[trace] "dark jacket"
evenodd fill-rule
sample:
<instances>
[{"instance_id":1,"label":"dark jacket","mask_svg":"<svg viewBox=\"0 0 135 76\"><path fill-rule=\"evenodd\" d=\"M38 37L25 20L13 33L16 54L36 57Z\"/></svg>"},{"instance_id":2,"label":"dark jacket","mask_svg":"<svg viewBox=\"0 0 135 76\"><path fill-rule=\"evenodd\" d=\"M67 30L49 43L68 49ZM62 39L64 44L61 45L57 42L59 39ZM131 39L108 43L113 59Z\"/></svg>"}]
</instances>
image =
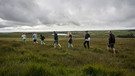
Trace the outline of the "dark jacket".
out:
<instances>
[{"instance_id":1,"label":"dark jacket","mask_svg":"<svg viewBox=\"0 0 135 76\"><path fill-rule=\"evenodd\" d=\"M69 35L69 41L67 42L72 43L72 35Z\"/></svg>"},{"instance_id":2,"label":"dark jacket","mask_svg":"<svg viewBox=\"0 0 135 76\"><path fill-rule=\"evenodd\" d=\"M58 40L58 36L56 32L54 35L54 40Z\"/></svg>"},{"instance_id":3,"label":"dark jacket","mask_svg":"<svg viewBox=\"0 0 135 76\"><path fill-rule=\"evenodd\" d=\"M88 39L90 36L88 33L85 35L85 39Z\"/></svg>"},{"instance_id":4,"label":"dark jacket","mask_svg":"<svg viewBox=\"0 0 135 76\"><path fill-rule=\"evenodd\" d=\"M115 36L112 34L110 34L109 37L109 45L111 43L115 43Z\"/></svg>"},{"instance_id":5,"label":"dark jacket","mask_svg":"<svg viewBox=\"0 0 135 76\"><path fill-rule=\"evenodd\" d=\"M40 35L40 39L43 40L46 38L42 35Z\"/></svg>"}]
</instances>

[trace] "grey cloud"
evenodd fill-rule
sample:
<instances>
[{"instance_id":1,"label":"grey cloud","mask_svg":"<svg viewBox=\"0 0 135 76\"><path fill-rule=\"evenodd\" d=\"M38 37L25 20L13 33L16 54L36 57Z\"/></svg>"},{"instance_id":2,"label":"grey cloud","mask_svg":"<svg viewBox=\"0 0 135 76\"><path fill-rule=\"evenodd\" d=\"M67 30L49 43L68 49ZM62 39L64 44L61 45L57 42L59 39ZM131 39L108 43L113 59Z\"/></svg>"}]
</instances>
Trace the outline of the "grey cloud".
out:
<instances>
[{"instance_id":1,"label":"grey cloud","mask_svg":"<svg viewBox=\"0 0 135 76\"><path fill-rule=\"evenodd\" d=\"M35 11L34 10L36 7L35 3L30 0L0 0L0 17L4 19L9 20L21 22L34 22L35 20L35 18L33 14L31 14Z\"/></svg>"},{"instance_id":2,"label":"grey cloud","mask_svg":"<svg viewBox=\"0 0 135 76\"><path fill-rule=\"evenodd\" d=\"M32 26L34 24L29 23L19 22L15 21L3 20L0 19L0 28L9 27L13 27L26 26L27 25Z\"/></svg>"},{"instance_id":3,"label":"grey cloud","mask_svg":"<svg viewBox=\"0 0 135 76\"><path fill-rule=\"evenodd\" d=\"M74 25L81 26L82 24L80 23L88 24L93 23L97 24L104 23L108 23L111 25L115 24L113 23L122 24L119 26L130 26L130 27L134 25L135 15L135 0L0 0L0 18L4 19L5 20L14 21L9 23L5 24L7 25L2 25L1 23L0 27L8 27L10 23L12 27L13 26L22 26L26 25L30 26L34 26L38 24L43 24L49 26L51 25L49 24L58 24L58 26L62 26L61 23L66 26L67 23L70 23ZM19 23L16 23L17 22Z\"/></svg>"}]
</instances>

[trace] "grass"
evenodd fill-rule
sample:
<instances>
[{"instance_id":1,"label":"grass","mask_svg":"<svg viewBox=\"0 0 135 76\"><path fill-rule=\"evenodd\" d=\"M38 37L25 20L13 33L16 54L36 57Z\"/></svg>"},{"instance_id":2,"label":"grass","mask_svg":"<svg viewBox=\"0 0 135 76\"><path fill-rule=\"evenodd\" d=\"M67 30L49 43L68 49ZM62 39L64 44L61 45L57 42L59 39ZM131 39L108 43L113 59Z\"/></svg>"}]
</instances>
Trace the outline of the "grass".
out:
<instances>
[{"instance_id":1,"label":"grass","mask_svg":"<svg viewBox=\"0 0 135 76\"><path fill-rule=\"evenodd\" d=\"M112 69L104 68L104 67L97 65L92 66L94 65L88 65L84 67L86 68L83 69L83 75L90 76L88 75L93 76L123 76L122 72L118 71L120 70Z\"/></svg>"},{"instance_id":2,"label":"grass","mask_svg":"<svg viewBox=\"0 0 135 76\"><path fill-rule=\"evenodd\" d=\"M48 38L46 37L45 41L46 45L39 45L41 44L34 45L31 38L27 38L27 44L25 45L20 38L0 38L0 76L134 76L135 66L135 46L134 48L135 39L131 38L116 38L116 42L115 46L117 54L116 52L115 56L112 51L108 51L106 50L107 42L107 37L103 37L99 38L100 37L95 37L91 38L91 43L90 41L91 48L86 50L83 46L83 39L80 35L81 38L73 38L73 42L74 48L67 48L67 38L63 37L59 37L60 41L59 41L62 46L62 48L57 47L55 50L53 47L53 39L52 37Z\"/></svg>"}]
</instances>

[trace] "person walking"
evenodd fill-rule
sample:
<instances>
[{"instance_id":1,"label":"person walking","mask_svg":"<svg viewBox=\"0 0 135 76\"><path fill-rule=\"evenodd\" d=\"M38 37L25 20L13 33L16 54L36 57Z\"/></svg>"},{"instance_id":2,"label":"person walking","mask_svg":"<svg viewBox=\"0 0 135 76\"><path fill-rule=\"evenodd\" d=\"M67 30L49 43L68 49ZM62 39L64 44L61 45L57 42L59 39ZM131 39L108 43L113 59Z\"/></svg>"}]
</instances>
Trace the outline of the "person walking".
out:
<instances>
[{"instance_id":1,"label":"person walking","mask_svg":"<svg viewBox=\"0 0 135 76\"><path fill-rule=\"evenodd\" d=\"M61 49L61 46L58 41L58 36L56 32L54 30L54 47L55 49L57 44Z\"/></svg>"},{"instance_id":2,"label":"person walking","mask_svg":"<svg viewBox=\"0 0 135 76\"><path fill-rule=\"evenodd\" d=\"M86 49L86 42L87 44L88 50L90 48L89 44L90 40L90 35L87 30L85 36L84 46Z\"/></svg>"},{"instance_id":3,"label":"person walking","mask_svg":"<svg viewBox=\"0 0 135 76\"><path fill-rule=\"evenodd\" d=\"M26 44L26 34L24 33L23 32L21 36L23 40L23 43Z\"/></svg>"},{"instance_id":4,"label":"person walking","mask_svg":"<svg viewBox=\"0 0 135 76\"><path fill-rule=\"evenodd\" d=\"M44 41L45 37L41 34L40 33L41 45L45 45Z\"/></svg>"},{"instance_id":5,"label":"person walking","mask_svg":"<svg viewBox=\"0 0 135 76\"><path fill-rule=\"evenodd\" d=\"M115 42L115 35L111 33L113 32L111 31L107 32L109 33L108 44L107 50L109 50L111 48L112 49L114 54L115 54L115 50L114 46Z\"/></svg>"},{"instance_id":6,"label":"person walking","mask_svg":"<svg viewBox=\"0 0 135 76\"><path fill-rule=\"evenodd\" d=\"M34 44L38 43L37 40L37 34L36 33L32 33L34 34L32 35Z\"/></svg>"},{"instance_id":7,"label":"person walking","mask_svg":"<svg viewBox=\"0 0 135 76\"><path fill-rule=\"evenodd\" d=\"M72 47L73 49L72 38L72 33L70 32L68 32L68 48Z\"/></svg>"}]
</instances>

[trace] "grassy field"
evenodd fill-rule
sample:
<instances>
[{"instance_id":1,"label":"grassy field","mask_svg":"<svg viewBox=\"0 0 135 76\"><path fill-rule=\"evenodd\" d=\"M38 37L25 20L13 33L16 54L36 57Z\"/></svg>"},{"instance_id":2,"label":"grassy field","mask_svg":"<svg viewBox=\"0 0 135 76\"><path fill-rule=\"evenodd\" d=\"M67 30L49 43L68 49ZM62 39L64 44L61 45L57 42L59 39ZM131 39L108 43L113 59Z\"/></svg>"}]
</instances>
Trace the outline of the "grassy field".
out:
<instances>
[{"instance_id":1,"label":"grassy field","mask_svg":"<svg viewBox=\"0 0 135 76\"><path fill-rule=\"evenodd\" d=\"M16 33L0 34L0 76L134 76L135 74L135 46L134 48L135 43L135 39L133 38L118 38L116 37L116 42L115 46L116 50L116 54L112 54L114 53L110 50L108 52L106 49L107 44L107 40L108 34L104 31L100 32L90 32L92 37L90 43L91 48L90 49L86 49L83 47L83 43L84 39L83 37L85 33L83 32L73 32L73 42L74 48L67 48L67 37L63 36L60 36L59 41L62 46L62 48L57 47L54 50L53 45L53 35L52 37L50 33L45 34L46 38L45 41L46 45L40 45L40 43L36 45L33 44L31 36L31 33L27 33L28 38L27 39L27 44L23 44L23 43L20 37L21 33ZM113 33L117 36L118 35L128 34L132 31L127 32L123 31L116 31ZM135 33L134 30L133 33Z\"/></svg>"}]
</instances>

